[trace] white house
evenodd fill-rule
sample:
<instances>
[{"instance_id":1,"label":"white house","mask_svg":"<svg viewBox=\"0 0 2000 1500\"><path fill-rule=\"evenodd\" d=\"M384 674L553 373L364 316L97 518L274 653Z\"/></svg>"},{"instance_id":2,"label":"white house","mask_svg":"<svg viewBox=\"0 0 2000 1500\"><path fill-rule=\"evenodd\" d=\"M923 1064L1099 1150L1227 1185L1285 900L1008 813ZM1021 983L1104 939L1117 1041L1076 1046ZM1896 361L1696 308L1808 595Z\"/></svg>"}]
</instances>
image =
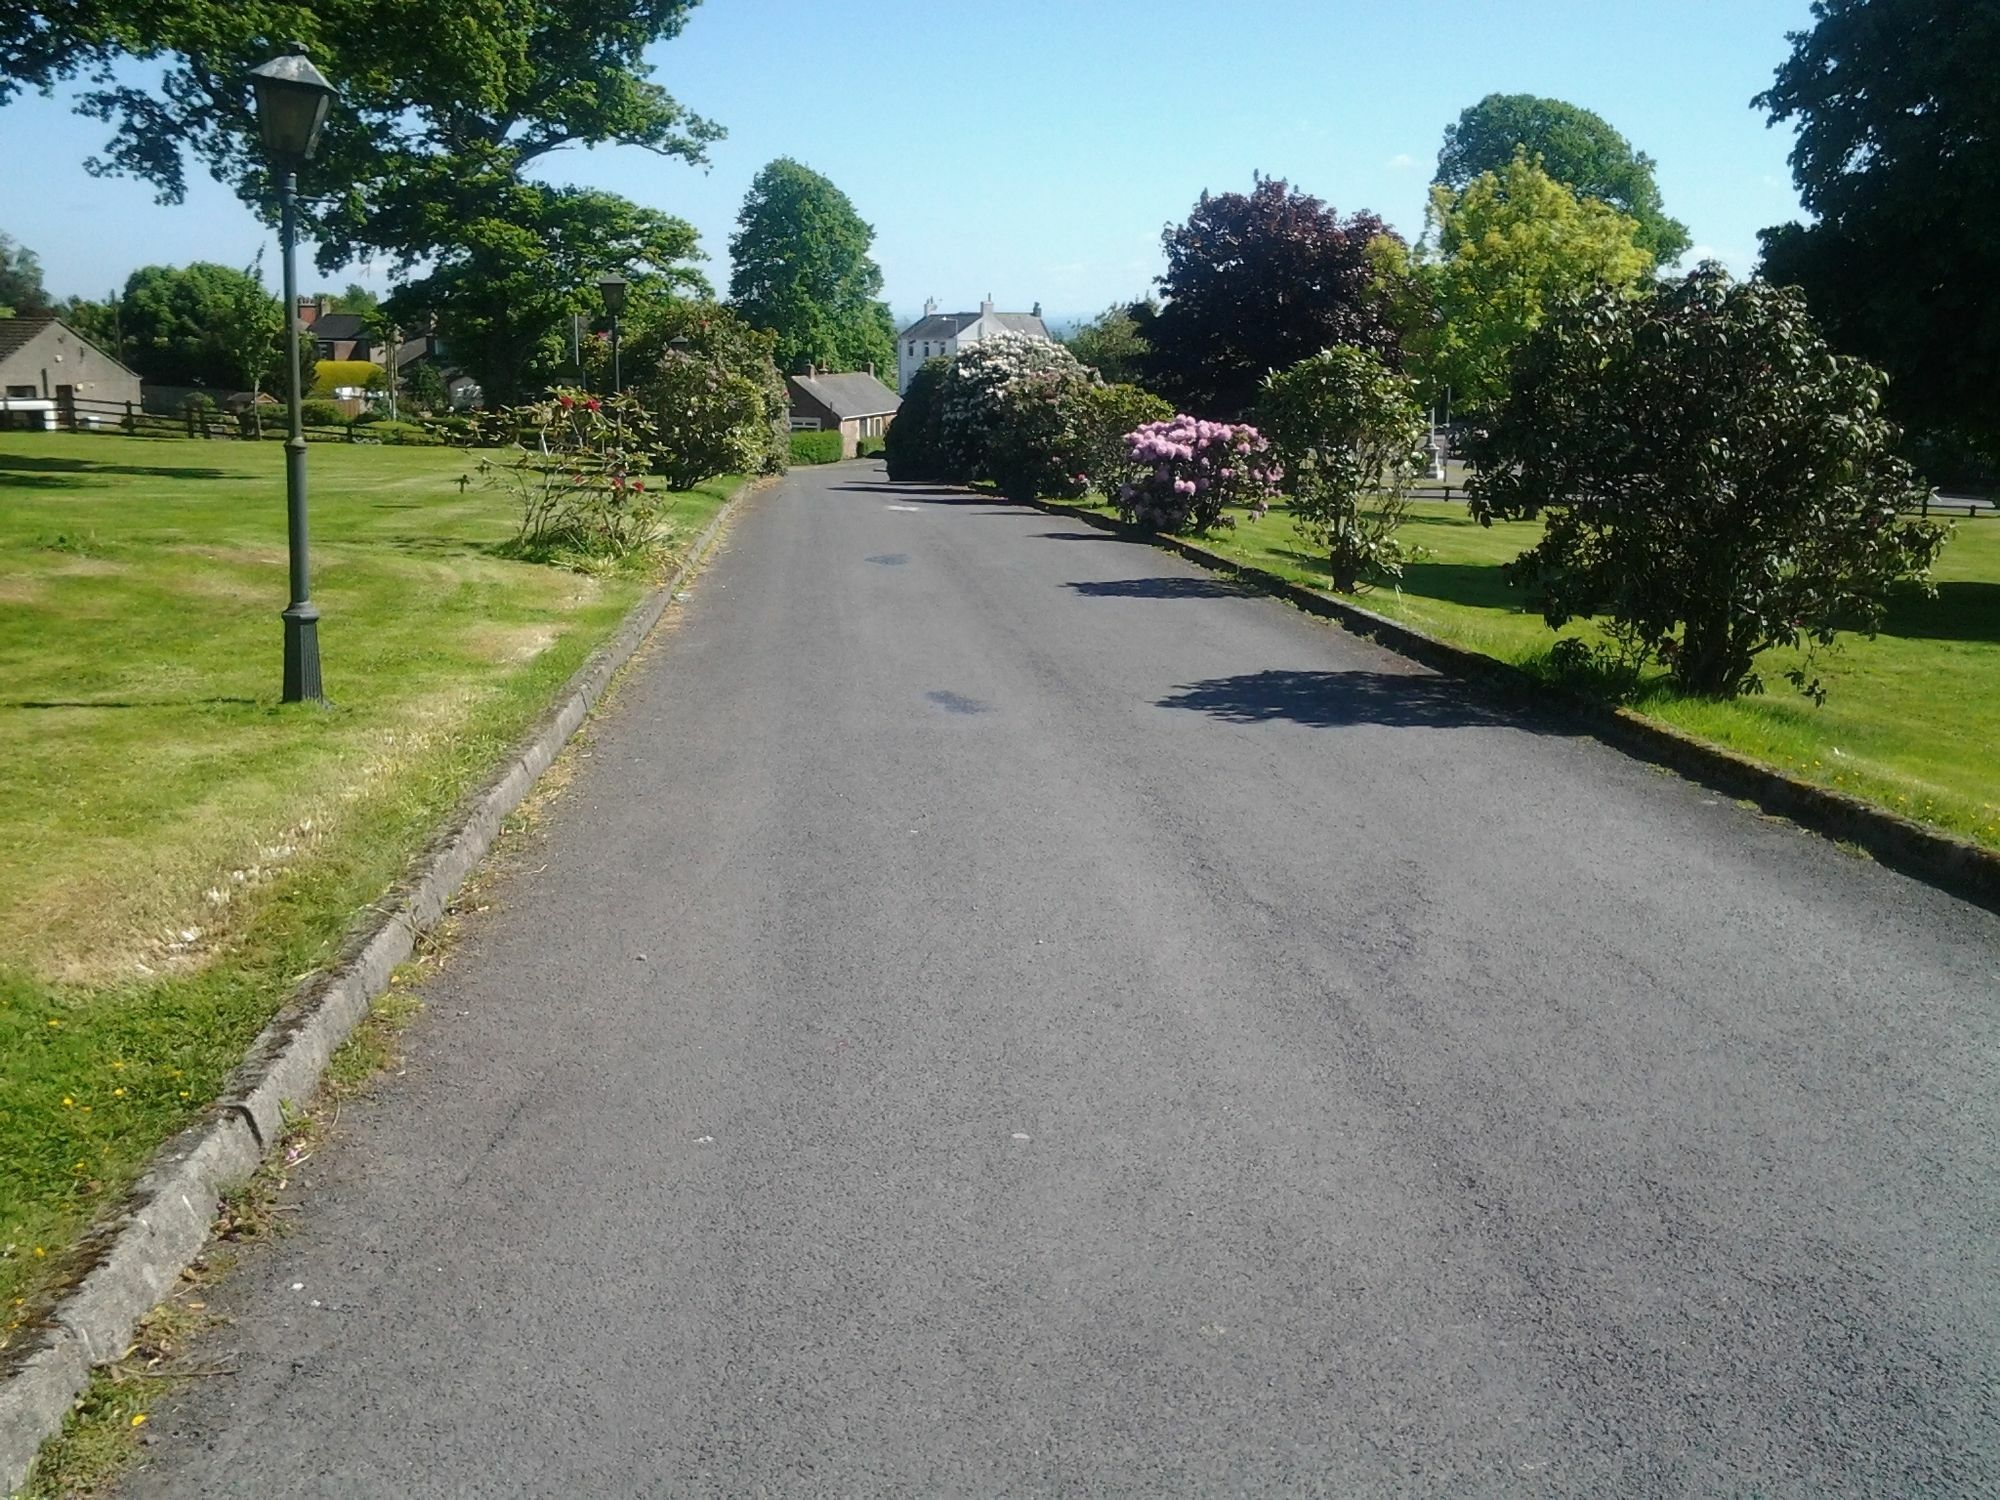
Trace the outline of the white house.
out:
<instances>
[{"instance_id":1,"label":"white house","mask_svg":"<svg viewBox=\"0 0 2000 1500\"><path fill-rule=\"evenodd\" d=\"M962 347L1003 332L1024 334L1046 340L1052 339L1042 317L1040 303L1028 314L997 312L989 295L977 312L938 314L935 299L926 302L923 318L898 335L898 394L905 392L914 373L928 358L951 357Z\"/></svg>"}]
</instances>

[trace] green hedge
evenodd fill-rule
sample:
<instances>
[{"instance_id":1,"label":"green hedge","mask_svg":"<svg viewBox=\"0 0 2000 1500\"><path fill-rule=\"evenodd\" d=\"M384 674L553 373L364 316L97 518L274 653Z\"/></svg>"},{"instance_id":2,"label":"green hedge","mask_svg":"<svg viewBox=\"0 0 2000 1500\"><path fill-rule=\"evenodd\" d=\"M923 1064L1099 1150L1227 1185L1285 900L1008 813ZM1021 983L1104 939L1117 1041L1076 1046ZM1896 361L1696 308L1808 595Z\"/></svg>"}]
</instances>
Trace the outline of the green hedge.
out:
<instances>
[{"instance_id":1,"label":"green hedge","mask_svg":"<svg viewBox=\"0 0 2000 1500\"><path fill-rule=\"evenodd\" d=\"M302 422L309 426L345 426L349 420L341 407L331 400L308 399L302 403ZM276 425L283 426L286 419L281 414Z\"/></svg>"},{"instance_id":2,"label":"green hedge","mask_svg":"<svg viewBox=\"0 0 2000 1500\"><path fill-rule=\"evenodd\" d=\"M843 458L843 436L837 431L795 431L790 436L790 460L796 464L820 464L838 462Z\"/></svg>"},{"instance_id":3,"label":"green hedge","mask_svg":"<svg viewBox=\"0 0 2000 1500\"><path fill-rule=\"evenodd\" d=\"M885 451L886 439L882 437L867 437L859 440L858 447L858 456L864 458L881 455Z\"/></svg>"}]
</instances>

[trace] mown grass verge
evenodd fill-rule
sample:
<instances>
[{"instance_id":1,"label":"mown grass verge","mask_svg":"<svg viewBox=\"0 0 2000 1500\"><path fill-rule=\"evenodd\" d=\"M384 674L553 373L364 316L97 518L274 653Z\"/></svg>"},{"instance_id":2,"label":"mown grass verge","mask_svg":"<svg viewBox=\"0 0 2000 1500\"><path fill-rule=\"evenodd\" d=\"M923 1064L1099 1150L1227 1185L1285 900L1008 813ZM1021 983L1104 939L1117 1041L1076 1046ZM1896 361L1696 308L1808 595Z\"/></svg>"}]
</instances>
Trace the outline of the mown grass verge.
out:
<instances>
[{"instance_id":1,"label":"mown grass verge","mask_svg":"<svg viewBox=\"0 0 2000 1500\"><path fill-rule=\"evenodd\" d=\"M1723 703L1681 695L1657 674L1644 680L1629 702L1644 714L1789 774L1855 796L1990 847L2000 847L2000 627L2000 519L1960 522L1936 572L1938 596L1928 600L1912 587L1898 590L1883 632L1873 639L1851 636L1814 666L1830 693L1822 708L1796 694L1780 675L1800 657L1774 650L1760 664L1769 692ZM1427 555L1407 568L1400 588L1376 588L1355 600L1369 610L1547 678L1557 635L1501 577L1500 568L1538 539L1538 523L1502 523L1483 529L1457 503L1418 503L1401 535ZM1198 540L1215 553L1331 594L1326 570L1281 509ZM1110 507L1086 501L1084 507L1109 515Z\"/></svg>"},{"instance_id":2,"label":"mown grass verge","mask_svg":"<svg viewBox=\"0 0 2000 1500\"><path fill-rule=\"evenodd\" d=\"M584 576L502 556L514 520L505 497L460 479L471 465L454 450L357 446L313 450L314 563L329 709L277 704L286 564L280 452L272 446L15 433L0 436L0 848L0 1201L0 1350L45 1295L74 1273L69 1248L78 1232L126 1189L160 1142L198 1117L259 1029L305 975L326 962L359 912L388 891L464 794L479 784L653 580L640 570ZM684 545L738 486L726 478L674 499L669 516Z\"/></svg>"}]
</instances>

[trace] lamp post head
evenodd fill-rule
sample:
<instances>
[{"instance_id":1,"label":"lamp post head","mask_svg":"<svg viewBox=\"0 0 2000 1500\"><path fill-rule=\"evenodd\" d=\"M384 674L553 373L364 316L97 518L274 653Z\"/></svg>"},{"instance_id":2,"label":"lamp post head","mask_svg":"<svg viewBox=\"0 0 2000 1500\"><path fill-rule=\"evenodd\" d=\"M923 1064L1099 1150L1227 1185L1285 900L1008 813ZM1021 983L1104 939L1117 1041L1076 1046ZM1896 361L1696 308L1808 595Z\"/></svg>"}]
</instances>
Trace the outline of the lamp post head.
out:
<instances>
[{"instance_id":1,"label":"lamp post head","mask_svg":"<svg viewBox=\"0 0 2000 1500\"><path fill-rule=\"evenodd\" d=\"M607 311L613 317L621 315L625 308L629 282L624 276L611 272L599 278L598 287Z\"/></svg>"},{"instance_id":2,"label":"lamp post head","mask_svg":"<svg viewBox=\"0 0 2000 1500\"><path fill-rule=\"evenodd\" d=\"M255 92L256 110L265 150L275 162L288 165L312 159L336 92L311 61L302 43L287 42L283 54L250 71L249 76Z\"/></svg>"}]
</instances>

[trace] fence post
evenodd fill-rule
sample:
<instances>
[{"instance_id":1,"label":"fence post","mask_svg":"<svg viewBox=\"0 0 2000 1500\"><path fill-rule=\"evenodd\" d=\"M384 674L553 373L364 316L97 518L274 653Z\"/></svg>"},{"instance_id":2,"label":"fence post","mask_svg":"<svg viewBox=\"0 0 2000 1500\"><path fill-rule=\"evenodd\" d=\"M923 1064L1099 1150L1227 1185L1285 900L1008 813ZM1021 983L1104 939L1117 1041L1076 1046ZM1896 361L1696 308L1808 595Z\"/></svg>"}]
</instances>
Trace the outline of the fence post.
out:
<instances>
[{"instance_id":1,"label":"fence post","mask_svg":"<svg viewBox=\"0 0 2000 1500\"><path fill-rule=\"evenodd\" d=\"M125 413L123 424L124 430L127 435L136 435L137 426L133 403L129 399L124 403Z\"/></svg>"}]
</instances>

